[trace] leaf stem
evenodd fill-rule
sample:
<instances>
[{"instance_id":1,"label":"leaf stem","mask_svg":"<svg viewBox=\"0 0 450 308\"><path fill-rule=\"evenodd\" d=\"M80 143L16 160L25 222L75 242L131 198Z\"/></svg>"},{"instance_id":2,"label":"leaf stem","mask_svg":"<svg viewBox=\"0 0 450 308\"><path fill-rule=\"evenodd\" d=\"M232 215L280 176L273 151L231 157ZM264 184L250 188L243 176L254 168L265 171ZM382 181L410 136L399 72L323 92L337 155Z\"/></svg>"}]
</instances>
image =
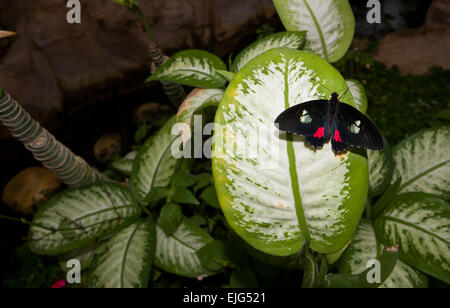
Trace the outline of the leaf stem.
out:
<instances>
[{"instance_id":1,"label":"leaf stem","mask_svg":"<svg viewBox=\"0 0 450 308\"><path fill-rule=\"evenodd\" d=\"M1 215L0 214L0 219L2 219L10 221L17 222L23 224L30 225L31 223L25 219L23 218L17 218Z\"/></svg>"},{"instance_id":2,"label":"leaf stem","mask_svg":"<svg viewBox=\"0 0 450 308\"><path fill-rule=\"evenodd\" d=\"M139 15L145 30L145 31L151 40L157 45L157 41L156 41L155 37L151 31L146 18L141 8L136 4L135 6L134 4L134 9Z\"/></svg>"}]
</instances>

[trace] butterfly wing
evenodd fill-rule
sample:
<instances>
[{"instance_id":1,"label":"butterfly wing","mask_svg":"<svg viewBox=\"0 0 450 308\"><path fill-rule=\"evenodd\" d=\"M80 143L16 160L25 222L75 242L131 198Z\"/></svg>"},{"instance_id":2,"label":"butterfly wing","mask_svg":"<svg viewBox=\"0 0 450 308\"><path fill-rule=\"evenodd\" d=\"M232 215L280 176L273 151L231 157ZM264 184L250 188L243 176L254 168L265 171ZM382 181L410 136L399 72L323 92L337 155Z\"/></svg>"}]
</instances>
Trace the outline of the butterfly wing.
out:
<instances>
[{"instance_id":1,"label":"butterfly wing","mask_svg":"<svg viewBox=\"0 0 450 308\"><path fill-rule=\"evenodd\" d=\"M279 128L280 130L305 136L306 137L312 137L316 133L319 128L324 126L328 103L326 100L318 100L304 103L290 108L284 112L276 119L275 123Z\"/></svg>"},{"instance_id":2,"label":"butterfly wing","mask_svg":"<svg viewBox=\"0 0 450 308\"><path fill-rule=\"evenodd\" d=\"M338 120L338 128L342 142L336 142L336 135L333 139L333 144L336 144L336 149L345 144L356 147L370 149L368 150L382 151L384 148L384 142L381 134L375 124L363 114L351 106L344 103L341 103L339 107Z\"/></svg>"}]
</instances>

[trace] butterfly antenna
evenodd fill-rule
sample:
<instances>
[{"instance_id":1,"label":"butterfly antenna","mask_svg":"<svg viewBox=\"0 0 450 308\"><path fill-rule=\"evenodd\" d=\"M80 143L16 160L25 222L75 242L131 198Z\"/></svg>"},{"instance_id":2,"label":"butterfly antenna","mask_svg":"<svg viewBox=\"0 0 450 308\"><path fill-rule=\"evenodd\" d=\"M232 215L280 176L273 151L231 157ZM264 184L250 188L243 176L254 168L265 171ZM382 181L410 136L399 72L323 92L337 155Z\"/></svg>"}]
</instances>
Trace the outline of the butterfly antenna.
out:
<instances>
[{"instance_id":1,"label":"butterfly antenna","mask_svg":"<svg viewBox=\"0 0 450 308\"><path fill-rule=\"evenodd\" d=\"M335 92L331 90L324 85L322 84L314 78L311 78L311 80L318 84L320 86L324 88L330 92L331 93ZM327 100L329 100L329 97L322 96L318 96L321 98Z\"/></svg>"},{"instance_id":2,"label":"butterfly antenna","mask_svg":"<svg viewBox=\"0 0 450 308\"><path fill-rule=\"evenodd\" d=\"M350 90L351 89L354 87L358 86L363 85L361 82L357 81L353 81L353 82L357 83L349 87L347 87L347 88L343 95L342 94L341 99L342 101L347 93L348 95L348 93ZM342 91L342 90L338 92L338 93Z\"/></svg>"}]
</instances>

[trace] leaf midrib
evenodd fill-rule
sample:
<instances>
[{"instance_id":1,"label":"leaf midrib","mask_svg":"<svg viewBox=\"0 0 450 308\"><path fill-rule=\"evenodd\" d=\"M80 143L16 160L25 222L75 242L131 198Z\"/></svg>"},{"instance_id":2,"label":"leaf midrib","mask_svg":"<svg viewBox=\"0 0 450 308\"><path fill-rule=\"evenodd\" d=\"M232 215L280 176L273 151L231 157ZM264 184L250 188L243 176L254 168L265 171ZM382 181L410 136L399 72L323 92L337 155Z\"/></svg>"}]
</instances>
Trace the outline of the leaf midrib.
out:
<instances>
[{"instance_id":1,"label":"leaf midrib","mask_svg":"<svg viewBox=\"0 0 450 308\"><path fill-rule=\"evenodd\" d=\"M177 69L171 72L166 75L168 77L173 74L179 72L189 72L198 74L203 75L209 78L209 81L213 81L216 79L213 77L219 77L214 74L210 72L206 72L192 69ZM165 75L161 76L164 77L164 76ZM222 78L221 75L220 78Z\"/></svg>"},{"instance_id":2,"label":"leaf midrib","mask_svg":"<svg viewBox=\"0 0 450 308\"><path fill-rule=\"evenodd\" d=\"M329 62L329 58L326 44L324 36L320 25L314 13L306 0L303 0L315 24L318 31L319 35L322 45L325 59Z\"/></svg>"},{"instance_id":3,"label":"leaf midrib","mask_svg":"<svg viewBox=\"0 0 450 308\"><path fill-rule=\"evenodd\" d=\"M419 174L414 177L408 181L403 184L399 189L399 191L401 191L410 185L414 183L427 175L432 173L440 168L446 166L450 161L448 160L444 162L434 166L435 167L430 168Z\"/></svg>"},{"instance_id":4,"label":"leaf midrib","mask_svg":"<svg viewBox=\"0 0 450 308\"><path fill-rule=\"evenodd\" d=\"M393 217L391 216L385 215L380 217L381 219L385 219L387 221L391 221L405 226L422 232L445 243L448 245L450 244L447 240L436 234L430 231L420 227L410 222L405 221L398 218Z\"/></svg>"},{"instance_id":5,"label":"leaf midrib","mask_svg":"<svg viewBox=\"0 0 450 308\"><path fill-rule=\"evenodd\" d=\"M142 224L142 222L138 222L140 223L137 223L135 228L131 234L128 240L126 248L123 254L122 261L121 271L120 278L120 285L122 289L124 286L124 274L125 270L126 260L131 244L132 240Z\"/></svg>"},{"instance_id":6,"label":"leaf midrib","mask_svg":"<svg viewBox=\"0 0 450 308\"><path fill-rule=\"evenodd\" d=\"M295 152L293 144L293 137L292 133L288 133L287 138L287 151L289 162L289 168L291 180L292 187L292 191L294 199L297 217L300 230L305 240L309 243L311 239L308 228L305 214L300 193L299 180L296 163L296 159ZM285 103L285 107L286 109L290 108L289 97L289 65L290 64L286 63L286 68L284 73L285 91L284 89Z\"/></svg>"}]
</instances>

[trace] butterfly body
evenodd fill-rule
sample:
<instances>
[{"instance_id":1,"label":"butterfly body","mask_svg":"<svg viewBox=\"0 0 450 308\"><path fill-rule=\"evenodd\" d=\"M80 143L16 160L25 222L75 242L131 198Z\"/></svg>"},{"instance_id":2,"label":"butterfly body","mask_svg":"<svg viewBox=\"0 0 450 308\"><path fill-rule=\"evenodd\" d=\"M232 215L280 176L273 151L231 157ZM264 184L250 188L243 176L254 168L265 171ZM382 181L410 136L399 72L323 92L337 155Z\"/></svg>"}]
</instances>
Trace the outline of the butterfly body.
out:
<instances>
[{"instance_id":1,"label":"butterfly body","mask_svg":"<svg viewBox=\"0 0 450 308\"><path fill-rule=\"evenodd\" d=\"M356 109L347 104L339 102L339 94L333 93L330 100L319 100L307 102L293 107L282 113L275 121L280 130L304 136L307 142L316 149L321 148L331 140L333 151L337 154L347 151L351 146L373 150L383 151L384 147L383 137L374 124L364 115Z\"/></svg>"}]
</instances>

